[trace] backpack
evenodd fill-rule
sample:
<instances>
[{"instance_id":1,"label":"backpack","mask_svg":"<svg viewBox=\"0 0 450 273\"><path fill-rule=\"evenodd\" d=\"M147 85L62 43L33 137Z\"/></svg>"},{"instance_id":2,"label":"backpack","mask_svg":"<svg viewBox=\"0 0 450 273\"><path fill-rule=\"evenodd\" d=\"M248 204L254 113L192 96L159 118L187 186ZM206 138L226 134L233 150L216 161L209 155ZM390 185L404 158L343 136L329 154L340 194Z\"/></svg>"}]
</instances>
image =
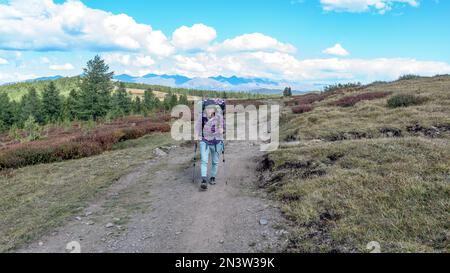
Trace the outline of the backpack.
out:
<instances>
[{"instance_id":1,"label":"backpack","mask_svg":"<svg viewBox=\"0 0 450 273\"><path fill-rule=\"evenodd\" d=\"M201 101L202 107L199 109L202 109L202 113L201 111L200 116L202 119L202 124L201 128L202 132L202 137L204 137L204 133L203 131L205 124L203 117L203 113L204 113L206 108L210 106L217 106L217 108L216 115L221 115L223 120L223 125L224 133L225 135L225 129L226 119L225 121L226 113L226 101L222 99L206 99Z\"/></svg>"}]
</instances>

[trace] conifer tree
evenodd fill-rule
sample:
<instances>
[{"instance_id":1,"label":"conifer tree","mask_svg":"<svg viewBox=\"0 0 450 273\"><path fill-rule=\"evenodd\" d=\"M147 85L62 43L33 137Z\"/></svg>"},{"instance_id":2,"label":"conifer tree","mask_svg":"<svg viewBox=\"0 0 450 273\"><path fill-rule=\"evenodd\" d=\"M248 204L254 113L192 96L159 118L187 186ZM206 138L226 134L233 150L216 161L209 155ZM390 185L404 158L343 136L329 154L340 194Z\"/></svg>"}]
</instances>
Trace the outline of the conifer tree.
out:
<instances>
[{"instance_id":1,"label":"conifer tree","mask_svg":"<svg viewBox=\"0 0 450 273\"><path fill-rule=\"evenodd\" d=\"M42 93L42 112L44 119L48 122L52 122L57 120L62 117L63 107L62 100L59 91L56 87L52 81L44 89Z\"/></svg>"},{"instance_id":2,"label":"conifer tree","mask_svg":"<svg viewBox=\"0 0 450 273\"><path fill-rule=\"evenodd\" d=\"M91 119L95 120L106 115L106 114L110 109L111 103L111 93L113 89L112 78L114 73L109 71L109 66L97 55L92 60L88 61L87 66L84 70L82 78L80 97L80 117L85 120Z\"/></svg>"},{"instance_id":3,"label":"conifer tree","mask_svg":"<svg viewBox=\"0 0 450 273\"><path fill-rule=\"evenodd\" d=\"M36 122L41 123L43 123L44 119L42 113L42 103L40 98L35 88L33 87L29 89L28 93L23 96L20 105L20 121L22 124L32 116Z\"/></svg>"}]
</instances>

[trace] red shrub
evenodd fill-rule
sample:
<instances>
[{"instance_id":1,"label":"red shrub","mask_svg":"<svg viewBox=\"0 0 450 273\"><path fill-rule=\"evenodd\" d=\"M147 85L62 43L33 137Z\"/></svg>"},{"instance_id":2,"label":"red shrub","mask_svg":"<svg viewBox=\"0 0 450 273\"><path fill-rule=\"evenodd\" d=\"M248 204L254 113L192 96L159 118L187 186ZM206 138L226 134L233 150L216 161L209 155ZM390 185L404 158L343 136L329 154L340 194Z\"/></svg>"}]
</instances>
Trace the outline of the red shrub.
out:
<instances>
[{"instance_id":1,"label":"red shrub","mask_svg":"<svg viewBox=\"0 0 450 273\"><path fill-rule=\"evenodd\" d=\"M127 118L107 124L100 125L95 129L86 134L82 134L81 129L68 135L62 131L59 135L55 133L59 130L52 130L52 134L48 139L26 143L20 143L4 146L0 151L0 170L11 168L18 168L30 165L87 157L100 154L104 151L112 149L113 145L121 141L138 138L150 133L157 132L166 132L170 131L170 124L163 122L153 122L151 118L134 117L127 119ZM165 119L162 115L160 118Z\"/></svg>"},{"instance_id":2,"label":"red shrub","mask_svg":"<svg viewBox=\"0 0 450 273\"><path fill-rule=\"evenodd\" d=\"M304 104L300 105L292 107L292 112L296 114L299 114L309 112L313 110L315 108L309 104Z\"/></svg>"},{"instance_id":3,"label":"red shrub","mask_svg":"<svg viewBox=\"0 0 450 273\"><path fill-rule=\"evenodd\" d=\"M289 101L285 103L288 106L300 105L311 104L325 100L328 97L335 94L336 93L330 92L323 92L321 93L312 93L294 97Z\"/></svg>"},{"instance_id":4,"label":"red shrub","mask_svg":"<svg viewBox=\"0 0 450 273\"><path fill-rule=\"evenodd\" d=\"M367 93L364 93L356 95L344 97L334 102L330 103L330 105L344 107L350 107L361 101L378 99L386 97L392 94L392 92L371 92Z\"/></svg>"}]
</instances>

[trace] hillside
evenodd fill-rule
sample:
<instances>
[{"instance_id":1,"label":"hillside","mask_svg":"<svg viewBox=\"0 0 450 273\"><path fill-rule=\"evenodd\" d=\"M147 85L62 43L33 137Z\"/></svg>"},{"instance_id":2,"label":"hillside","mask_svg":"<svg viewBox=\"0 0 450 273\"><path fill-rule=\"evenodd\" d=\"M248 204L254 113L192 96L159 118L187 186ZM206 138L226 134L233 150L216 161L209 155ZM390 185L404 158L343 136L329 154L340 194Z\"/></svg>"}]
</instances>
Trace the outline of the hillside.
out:
<instances>
[{"instance_id":1,"label":"hillside","mask_svg":"<svg viewBox=\"0 0 450 273\"><path fill-rule=\"evenodd\" d=\"M61 78L53 80L41 80L29 81L4 85L0 85L0 92L5 92L9 95L12 100L19 100L32 86L39 92L51 81L55 83L55 85L60 91L63 96L67 96L72 89L77 89L81 77L64 77L66 78Z\"/></svg>"},{"instance_id":2,"label":"hillside","mask_svg":"<svg viewBox=\"0 0 450 273\"><path fill-rule=\"evenodd\" d=\"M282 138L286 141L278 151L269 154L261 164L260 186L266 188L273 198L281 202L283 212L293 223L294 229L290 237L289 251L300 252L366 252L366 245L372 241L380 242L382 252L449 252L450 228L448 220L450 188L450 77L446 76L374 84L353 90L337 90L328 94L307 95L284 101L286 105L300 105L284 107L281 129ZM388 107L388 100L397 95L415 96L420 103L406 107ZM350 101L354 98L368 98L351 106L341 102ZM374 99L369 94L382 94Z\"/></svg>"},{"instance_id":3,"label":"hillside","mask_svg":"<svg viewBox=\"0 0 450 273\"><path fill-rule=\"evenodd\" d=\"M12 99L17 101L33 86L39 93L50 81L54 82L57 88L63 96L67 96L72 89L78 89L79 83L81 79L78 75L74 77L68 77L52 79L38 79L36 80L10 84L0 85L0 92L6 92L10 97ZM134 94L141 94L145 89L149 88L157 92L159 98L164 97L163 93L174 92L172 93L182 94L187 93L193 100L195 96L199 97L204 96L222 96L226 93L223 91L218 91L201 89L194 89L174 87L142 83L124 82L127 88ZM262 94L245 92L231 91L227 91L226 96L230 98L254 98L267 97L272 95L264 92Z\"/></svg>"}]
</instances>

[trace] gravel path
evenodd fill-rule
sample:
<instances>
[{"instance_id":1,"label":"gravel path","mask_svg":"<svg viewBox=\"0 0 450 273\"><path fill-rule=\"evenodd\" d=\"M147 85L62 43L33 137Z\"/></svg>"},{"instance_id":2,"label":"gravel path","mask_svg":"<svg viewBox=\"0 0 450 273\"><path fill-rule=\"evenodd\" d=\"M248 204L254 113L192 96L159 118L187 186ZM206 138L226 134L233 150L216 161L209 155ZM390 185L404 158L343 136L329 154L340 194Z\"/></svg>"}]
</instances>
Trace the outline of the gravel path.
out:
<instances>
[{"instance_id":1,"label":"gravel path","mask_svg":"<svg viewBox=\"0 0 450 273\"><path fill-rule=\"evenodd\" d=\"M167 151L167 155L160 155L156 158L147 162L129 174L123 177L107 190L103 197L93 203L80 215L69 221L64 225L22 249L18 252L67 252L66 247L69 242L76 241L81 245L81 252L143 252L147 253L162 252L166 253L177 252L281 252L286 242L286 231L282 229L286 224L277 207L264 197L264 193L255 187L256 174L255 170L258 159L262 155L257 144L245 142L234 142L227 144L226 157L227 161L225 167L221 164L218 176L218 185L210 186L207 191L200 191L197 183L192 183L192 148L175 147ZM199 178L199 166L195 177Z\"/></svg>"}]
</instances>

